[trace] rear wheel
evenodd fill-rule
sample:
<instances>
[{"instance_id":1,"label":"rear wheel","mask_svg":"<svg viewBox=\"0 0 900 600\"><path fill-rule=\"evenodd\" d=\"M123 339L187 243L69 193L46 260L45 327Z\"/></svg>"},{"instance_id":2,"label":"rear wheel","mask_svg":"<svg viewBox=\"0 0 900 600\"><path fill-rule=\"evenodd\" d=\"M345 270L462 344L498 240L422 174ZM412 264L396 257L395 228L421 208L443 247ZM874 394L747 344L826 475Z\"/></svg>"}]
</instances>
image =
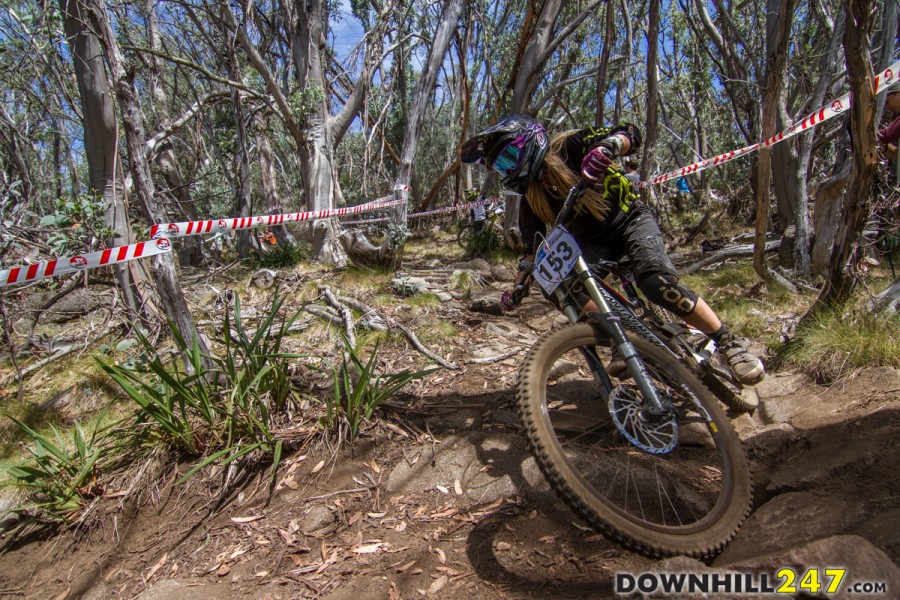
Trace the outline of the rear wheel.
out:
<instances>
[{"instance_id":1,"label":"rear wheel","mask_svg":"<svg viewBox=\"0 0 900 600\"><path fill-rule=\"evenodd\" d=\"M667 352L641 338L629 336L646 367L659 396L672 409L669 416L655 421L641 418L641 393L626 372L620 380L596 371L611 360L611 341L586 323L563 327L542 338L530 351L521 370L518 386L519 409L533 453L544 475L572 509L593 526L631 549L652 556L685 555L702 558L714 555L732 539L751 507L750 475L741 445L726 416L699 379Z\"/></svg>"}]
</instances>

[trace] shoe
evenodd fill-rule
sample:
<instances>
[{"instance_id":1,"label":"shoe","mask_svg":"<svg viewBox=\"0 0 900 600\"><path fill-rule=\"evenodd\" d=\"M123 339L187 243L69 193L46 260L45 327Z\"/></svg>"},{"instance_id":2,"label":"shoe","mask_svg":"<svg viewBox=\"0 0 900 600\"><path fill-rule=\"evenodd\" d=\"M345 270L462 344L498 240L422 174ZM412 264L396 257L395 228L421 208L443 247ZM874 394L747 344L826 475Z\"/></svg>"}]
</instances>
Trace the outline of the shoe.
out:
<instances>
[{"instance_id":1,"label":"shoe","mask_svg":"<svg viewBox=\"0 0 900 600\"><path fill-rule=\"evenodd\" d=\"M750 352L744 344L728 333L720 340L719 351L737 380L744 385L754 385L762 381L765 376L765 368L760 359Z\"/></svg>"},{"instance_id":2,"label":"shoe","mask_svg":"<svg viewBox=\"0 0 900 600\"><path fill-rule=\"evenodd\" d=\"M621 379L623 375L626 375L627 371L627 365L620 355L616 348L613 348L612 353L612 358L606 367L606 371L609 376L614 378Z\"/></svg>"}]
</instances>

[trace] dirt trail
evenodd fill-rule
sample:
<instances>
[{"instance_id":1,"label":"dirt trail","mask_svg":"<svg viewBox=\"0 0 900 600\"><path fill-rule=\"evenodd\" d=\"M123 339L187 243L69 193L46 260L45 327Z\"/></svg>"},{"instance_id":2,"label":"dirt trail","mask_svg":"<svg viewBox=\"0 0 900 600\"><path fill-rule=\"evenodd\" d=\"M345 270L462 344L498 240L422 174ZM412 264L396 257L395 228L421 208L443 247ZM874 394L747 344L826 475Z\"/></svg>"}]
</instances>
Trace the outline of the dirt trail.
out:
<instances>
[{"instance_id":1,"label":"dirt trail","mask_svg":"<svg viewBox=\"0 0 900 600\"><path fill-rule=\"evenodd\" d=\"M465 302L448 301L433 310L461 332L441 351L462 369L442 372L412 385L383 408L382 424L315 474L317 464L331 455L324 447L291 457L280 470L278 490L269 496L264 474L218 504L211 500L221 479L214 474L183 487L172 486L176 472L160 487L157 502L131 514L110 502L97 528L58 535L38 534L10 543L0 558L0 598L140 598L144 599L315 598L363 600L381 598L611 598L615 572L638 573L661 566L659 562L627 551L588 529L556 499L529 456L514 407L515 373L529 345L558 319L548 305L532 297L518 313L495 316L469 311ZM711 565L775 570L777 565L807 561L806 567L847 566L852 580L889 582L891 599L900 589L900 479L895 475L900 453L900 370L874 368L839 386L824 388L795 373L773 373L759 388L762 404L756 415L734 420L752 463L755 490L754 511L736 538ZM679 568L706 569L695 561L682 561Z\"/></svg>"}]
</instances>

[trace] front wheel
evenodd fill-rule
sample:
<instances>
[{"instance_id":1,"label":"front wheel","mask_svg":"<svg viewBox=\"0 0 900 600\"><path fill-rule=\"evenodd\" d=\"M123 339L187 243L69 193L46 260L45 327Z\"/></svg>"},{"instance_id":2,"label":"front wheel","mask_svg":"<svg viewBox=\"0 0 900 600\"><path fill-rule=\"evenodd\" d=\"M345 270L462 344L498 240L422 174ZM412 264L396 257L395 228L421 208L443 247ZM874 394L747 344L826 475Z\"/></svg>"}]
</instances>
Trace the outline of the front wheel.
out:
<instances>
[{"instance_id":1,"label":"front wheel","mask_svg":"<svg viewBox=\"0 0 900 600\"><path fill-rule=\"evenodd\" d=\"M626 372L619 379L596 372L611 360L612 341L588 324L574 324L557 330L538 341L528 354L520 371L517 394L519 409L535 459L547 479L569 506L590 524L632 550L654 557L682 554L703 559L717 554L733 537L749 512L752 495L749 471L741 445L729 421L705 386L669 353L636 336L629 335L659 395L672 412L661 426L632 419L632 425L650 436L642 439L640 431L623 434L618 414L611 418L609 409L640 412L641 394ZM671 437L672 441L657 439L663 434Z\"/></svg>"}]
</instances>

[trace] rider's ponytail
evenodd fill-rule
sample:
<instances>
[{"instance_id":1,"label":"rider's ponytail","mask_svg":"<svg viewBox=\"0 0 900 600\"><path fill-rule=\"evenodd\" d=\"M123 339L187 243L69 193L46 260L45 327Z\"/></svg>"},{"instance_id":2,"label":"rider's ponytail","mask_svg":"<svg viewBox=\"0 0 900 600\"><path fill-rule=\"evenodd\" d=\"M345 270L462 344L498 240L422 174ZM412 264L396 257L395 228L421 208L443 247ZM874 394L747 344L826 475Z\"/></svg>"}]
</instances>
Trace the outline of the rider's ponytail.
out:
<instances>
[{"instance_id":1,"label":"rider's ponytail","mask_svg":"<svg viewBox=\"0 0 900 600\"><path fill-rule=\"evenodd\" d=\"M549 195L562 201L569 190L580 181L580 176L572 171L561 158L561 150L566 139L575 133L574 129L557 135L551 140L550 150L543 158L541 176L528 187L525 198L535 215L546 224L555 223L555 215L550 206L548 199ZM591 187L585 194L576 206L576 213L581 213L586 209L593 217L600 221L604 220L610 211L610 207L602 192Z\"/></svg>"}]
</instances>

